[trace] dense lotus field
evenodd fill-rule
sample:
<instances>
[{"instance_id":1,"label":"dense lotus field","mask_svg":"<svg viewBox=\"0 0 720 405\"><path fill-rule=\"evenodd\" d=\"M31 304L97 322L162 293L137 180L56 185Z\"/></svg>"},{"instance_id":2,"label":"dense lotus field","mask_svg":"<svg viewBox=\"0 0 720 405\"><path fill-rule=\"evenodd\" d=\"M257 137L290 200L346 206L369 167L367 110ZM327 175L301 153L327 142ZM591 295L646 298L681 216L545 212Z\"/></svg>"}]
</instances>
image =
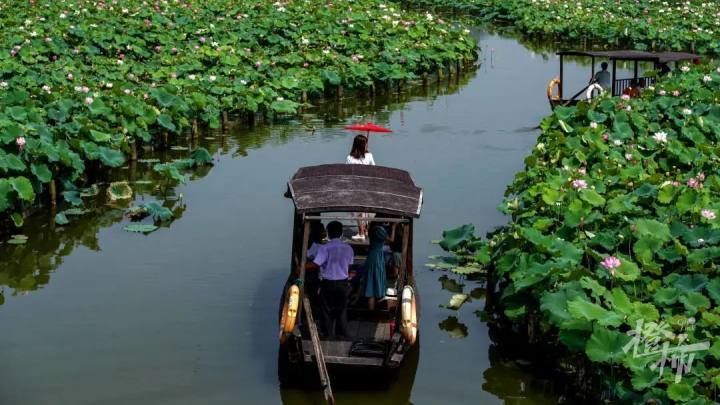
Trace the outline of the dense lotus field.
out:
<instances>
[{"instance_id":1,"label":"dense lotus field","mask_svg":"<svg viewBox=\"0 0 720 405\"><path fill-rule=\"evenodd\" d=\"M441 267L458 267L464 272L485 265L500 288L498 306L506 318L535 335L536 341L555 342L566 349L569 357L590 362L595 375L601 374L605 391L622 401L641 403L649 399L704 404L717 401L720 384L720 175L720 68L683 68L683 72L644 91L640 99L602 98L590 104L581 102L577 107L559 108L541 123L542 133L525 166L508 188L501 210L512 217L510 224L488 235L489 240L473 237L471 225L445 232L442 246L458 254ZM693 344L696 350L682 354L678 349ZM668 349L665 362L661 353L664 347Z\"/></svg>"},{"instance_id":2,"label":"dense lotus field","mask_svg":"<svg viewBox=\"0 0 720 405\"><path fill-rule=\"evenodd\" d=\"M629 46L637 49L680 50L693 50L699 53L720 54L720 8L716 2L704 0L671 1L657 0L456 0L449 2L434 0L413 0L412 3L418 6L458 11L478 16L489 21L511 21L524 33L534 35L548 35L574 39L589 39L608 46Z\"/></svg>"},{"instance_id":3,"label":"dense lotus field","mask_svg":"<svg viewBox=\"0 0 720 405\"><path fill-rule=\"evenodd\" d=\"M337 86L360 88L379 82L406 81L456 61L474 59L476 45L466 30L455 27L428 13L403 12L395 5L374 0L266 2L218 0L196 1L0 1L0 176L0 217L10 215L18 226L22 221L22 210L56 187L56 193L77 197L76 189L83 185L87 167L119 167L139 145L157 143L161 132L177 137L199 121L213 127L219 127L221 112L276 114L294 113L305 100ZM162 164L157 170L177 177L177 169Z\"/></svg>"}]
</instances>

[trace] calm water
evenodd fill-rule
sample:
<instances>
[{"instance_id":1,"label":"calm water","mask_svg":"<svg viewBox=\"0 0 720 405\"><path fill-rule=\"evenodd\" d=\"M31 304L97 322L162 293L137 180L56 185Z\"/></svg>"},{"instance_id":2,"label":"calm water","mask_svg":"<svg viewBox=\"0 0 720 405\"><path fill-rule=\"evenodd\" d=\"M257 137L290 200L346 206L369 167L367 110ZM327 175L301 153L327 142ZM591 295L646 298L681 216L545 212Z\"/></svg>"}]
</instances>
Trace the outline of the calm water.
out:
<instances>
[{"instance_id":1,"label":"calm water","mask_svg":"<svg viewBox=\"0 0 720 405\"><path fill-rule=\"evenodd\" d=\"M92 211L63 227L49 225L44 215L29 219L23 232L31 238L25 246L0 245L0 285L5 301L0 308L0 404L122 404L321 403L319 393L279 389L276 376L277 300L288 270L293 204L283 197L286 181L299 166L344 161L352 136L341 129L345 123L368 119L392 127L393 135L371 135L370 146L378 163L407 169L424 189L425 203L415 234L416 272L422 298L420 351L389 391L337 392L338 403L409 403L420 404L535 403L556 401L542 371L528 368L524 361L503 356L474 310L482 308L482 290L474 291L475 300L457 312L438 307L448 300L454 283L423 267L428 255L441 253L430 241L439 238L442 230L472 221L482 233L507 220L496 210L504 191L535 142L539 120L549 112L545 92L546 84L559 70L554 55L535 53L512 39L477 32L483 52L480 67L456 84L443 83L372 101L349 99L321 107L301 120L250 129L238 127L200 141L216 156L216 167L196 173L186 185L166 190L156 188L157 180L143 163L112 174L113 179L133 179L137 201L159 199L175 209L176 220L148 236L123 231L122 205L107 205L102 197L87 204ZM589 67L566 66L571 81L586 81ZM161 158L183 157L188 152L172 151ZM466 292L480 286L468 281Z\"/></svg>"}]
</instances>

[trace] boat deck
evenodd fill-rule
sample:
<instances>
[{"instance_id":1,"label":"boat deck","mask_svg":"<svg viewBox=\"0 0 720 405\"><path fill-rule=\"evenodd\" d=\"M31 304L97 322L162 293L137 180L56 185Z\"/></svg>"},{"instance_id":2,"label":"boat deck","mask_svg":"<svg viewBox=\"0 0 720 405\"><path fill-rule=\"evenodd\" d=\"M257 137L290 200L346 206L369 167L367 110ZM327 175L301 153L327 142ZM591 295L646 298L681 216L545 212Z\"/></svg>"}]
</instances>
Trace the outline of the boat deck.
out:
<instances>
[{"instance_id":1,"label":"boat deck","mask_svg":"<svg viewBox=\"0 0 720 405\"><path fill-rule=\"evenodd\" d=\"M320 342L322 351L327 364L337 364L367 366L374 366L381 367L384 363L385 358L352 356L350 352L353 341L362 340L381 342L386 342L391 340L390 325L388 321L378 322L352 320L348 322L348 330L351 340L336 341L334 340L321 340ZM312 342L308 339L302 341L304 355L305 361L313 361Z\"/></svg>"}]
</instances>

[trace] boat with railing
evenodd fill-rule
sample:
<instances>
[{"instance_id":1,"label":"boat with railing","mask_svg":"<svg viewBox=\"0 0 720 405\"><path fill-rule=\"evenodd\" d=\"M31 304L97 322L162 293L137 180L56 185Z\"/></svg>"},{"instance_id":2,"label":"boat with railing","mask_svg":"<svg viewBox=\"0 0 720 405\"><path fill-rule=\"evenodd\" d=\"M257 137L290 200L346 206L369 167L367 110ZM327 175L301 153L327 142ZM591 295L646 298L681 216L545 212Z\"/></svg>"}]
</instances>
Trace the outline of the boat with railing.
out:
<instances>
[{"instance_id":1,"label":"boat with railing","mask_svg":"<svg viewBox=\"0 0 720 405\"><path fill-rule=\"evenodd\" d=\"M613 96L619 96L633 89L637 91L652 85L657 81L658 77L671 71L670 64L674 64L677 69L680 62L689 61L699 61L700 55L684 52L653 52L633 50L593 51L586 51L570 50L558 52L560 67L559 75L551 80L548 85L547 92L548 100L552 109L561 105L565 106L574 104L581 100L590 99L599 93L608 92ZM567 57L585 57L591 59L591 71L589 83L570 97L565 97L564 74L564 64ZM596 79L596 59L609 62L608 81L603 87ZM618 62L632 62L632 77L618 78ZM645 76L640 76L640 65L644 64L652 64L652 70Z\"/></svg>"}]
</instances>

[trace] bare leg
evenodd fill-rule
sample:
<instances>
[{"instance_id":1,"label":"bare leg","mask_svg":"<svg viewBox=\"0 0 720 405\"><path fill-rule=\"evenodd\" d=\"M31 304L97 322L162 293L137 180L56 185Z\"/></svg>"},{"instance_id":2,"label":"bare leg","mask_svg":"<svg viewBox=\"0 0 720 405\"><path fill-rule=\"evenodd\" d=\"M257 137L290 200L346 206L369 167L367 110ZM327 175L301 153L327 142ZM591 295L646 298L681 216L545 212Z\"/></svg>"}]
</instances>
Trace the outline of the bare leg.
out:
<instances>
[{"instance_id":1,"label":"bare leg","mask_svg":"<svg viewBox=\"0 0 720 405\"><path fill-rule=\"evenodd\" d=\"M375 308L376 298L374 297L369 297L368 300L368 309L370 310L374 310Z\"/></svg>"}]
</instances>

